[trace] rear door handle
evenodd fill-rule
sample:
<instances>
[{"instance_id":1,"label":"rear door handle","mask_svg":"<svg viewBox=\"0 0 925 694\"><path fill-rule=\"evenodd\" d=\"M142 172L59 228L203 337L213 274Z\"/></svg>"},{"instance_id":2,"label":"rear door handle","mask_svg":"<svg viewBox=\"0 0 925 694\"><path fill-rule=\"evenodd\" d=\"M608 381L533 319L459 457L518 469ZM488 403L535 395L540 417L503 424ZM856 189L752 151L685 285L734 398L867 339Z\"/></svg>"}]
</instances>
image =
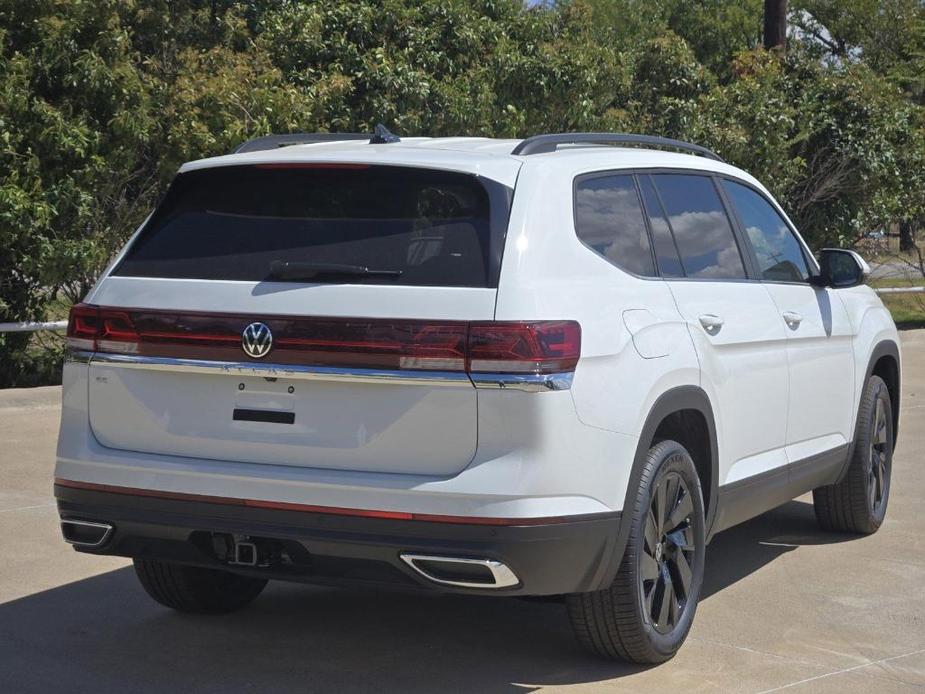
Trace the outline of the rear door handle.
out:
<instances>
[{"instance_id":1,"label":"rear door handle","mask_svg":"<svg viewBox=\"0 0 925 694\"><path fill-rule=\"evenodd\" d=\"M803 317L799 314L795 312L789 311L784 311L782 315L788 327L792 329L796 329L802 323Z\"/></svg>"},{"instance_id":2,"label":"rear door handle","mask_svg":"<svg viewBox=\"0 0 925 694\"><path fill-rule=\"evenodd\" d=\"M699 317L699 321L702 326L709 334L714 335L721 329L724 324L724 320L719 316L712 314L704 314Z\"/></svg>"}]
</instances>

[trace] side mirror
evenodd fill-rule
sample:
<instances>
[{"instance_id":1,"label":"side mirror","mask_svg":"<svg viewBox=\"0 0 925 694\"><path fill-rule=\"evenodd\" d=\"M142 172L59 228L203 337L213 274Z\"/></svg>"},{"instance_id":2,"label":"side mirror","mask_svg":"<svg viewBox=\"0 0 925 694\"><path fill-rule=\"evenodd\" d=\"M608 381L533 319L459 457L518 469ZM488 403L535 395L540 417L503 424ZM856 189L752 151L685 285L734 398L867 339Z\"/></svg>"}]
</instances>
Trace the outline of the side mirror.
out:
<instances>
[{"instance_id":1,"label":"side mirror","mask_svg":"<svg viewBox=\"0 0 925 694\"><path fill-rule=\"evenodd\" d=\"M819 255L820 275L809 278L813 286L837 288L847 288L857 286L864 283L870 274L870 268L860 255L854 251L845 249L826 248L821 250Z\"/></svg>"}]
</instances>

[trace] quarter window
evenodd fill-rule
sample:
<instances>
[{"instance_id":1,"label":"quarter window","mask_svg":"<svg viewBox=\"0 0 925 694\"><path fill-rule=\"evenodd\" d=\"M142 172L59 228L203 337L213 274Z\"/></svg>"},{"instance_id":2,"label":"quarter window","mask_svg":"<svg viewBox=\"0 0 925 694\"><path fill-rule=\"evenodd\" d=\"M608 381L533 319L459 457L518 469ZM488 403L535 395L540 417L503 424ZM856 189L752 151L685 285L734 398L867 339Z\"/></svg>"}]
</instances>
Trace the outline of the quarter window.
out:
<instances>
[{"instance_id":1,"label":"quarter window","mask_svg":"<svg viewBox=\"0 0 925 694\"><path fill-rule=\"evenodd\" d=\"M706 176L681 174L657 174L652 177L662 202L679 251L686 276L704 279L744 279L746 275L742 259L727 215L711 178Z\"/></svg>"},{"instance_id":2,"label":"quarter window","mask_svg":"<svg viewBox=\"0 0 925 694\"><path fill-rule=\"evenodd\" d=\"M736 210L756 255L762 278L769 281L802 282L807 280L810 275L804 255L800 244L780 214L759 194L747 186L725 179L722 184Z\"/></svg>"},{"instance_id":3,"label":"quarter window","mask_svg":"<svg viewBox=\"0 0 925 694\"><path fill-rule=\"evenodd\" d=\"M638 275L655 276L655 270L648 236L641 206L632 175L606 175L580 180L576 187L576 232L581 241L616 266Z\"/></svg>"}]
</instances>

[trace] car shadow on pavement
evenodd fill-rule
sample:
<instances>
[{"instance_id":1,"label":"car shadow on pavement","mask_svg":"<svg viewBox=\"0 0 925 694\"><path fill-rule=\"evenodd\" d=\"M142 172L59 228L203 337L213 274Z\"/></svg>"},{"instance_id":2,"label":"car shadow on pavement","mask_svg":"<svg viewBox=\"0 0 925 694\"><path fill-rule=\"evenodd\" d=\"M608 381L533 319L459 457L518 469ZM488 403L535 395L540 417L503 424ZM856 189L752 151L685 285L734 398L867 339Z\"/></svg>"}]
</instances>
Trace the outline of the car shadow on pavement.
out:
<instances>
[{"instance_id":1,"label":"car shadow on pavement","mask_svg":"<svg viewBox=\"0 0 925 694\"><path fill-rule=\"evenodd\" d=\"M537 686L596 682L636 672L641 669L602 661L582 653L572 637L563 604L556 602L324 588L275 583L249 608L235 614L219 616L178 615L155 604L141 591L131 568L123 568L0 605L0 691L143 692L315 691L436 692L530 692ZM817 531L809 504L792 502L753 521L716 536L707 554L706 599L800 544L832 542L846 538ZM75 563L89 558L74 556Z\"/></svg>"},{"instance_id":2,"label":"car shadow on pavement","mask_svg":"<svg viewBox=\"0 0 925 694\"><path fill-rule=\"evenodd\" d=\"M859 536L824 531L816 522L812 503L800 500L794 500L756 518L717 534L712 540L707 549L704 585L701 599L705 599L753 573L783 554L805 545L832 544L852 540Z\"/></svg>"}]
</instances>

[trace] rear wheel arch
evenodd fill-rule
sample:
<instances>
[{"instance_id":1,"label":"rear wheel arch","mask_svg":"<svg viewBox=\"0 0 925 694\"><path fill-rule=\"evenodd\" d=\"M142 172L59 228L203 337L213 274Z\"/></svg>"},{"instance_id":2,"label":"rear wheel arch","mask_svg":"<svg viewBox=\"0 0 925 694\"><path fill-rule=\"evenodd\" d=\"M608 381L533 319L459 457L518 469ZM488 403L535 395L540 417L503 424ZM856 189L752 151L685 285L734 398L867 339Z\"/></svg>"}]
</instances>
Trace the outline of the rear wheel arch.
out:
<instances>
[{"instance_id":1,"label":"rear wheel arch","mask_svg":"<svg viewBox=\"0 0 925 694\"><path fill-rule=\"evenodd\" d=\"M700 478L706 511L706 526L708 533L716 513L718 477L718 449L715 422L712 406L708 396L700 387L691 385L672 388L658 397L649 412L641 430L624 498L623 515L631 508L641 477L649 449L661 440L674 439L686 447L693 458ZM608 552L602 559L597 584L602 587L610 584L618 571L629 536L630 523L621 521L619 532L612 542Z\"/></svg>"}]
</instances>

